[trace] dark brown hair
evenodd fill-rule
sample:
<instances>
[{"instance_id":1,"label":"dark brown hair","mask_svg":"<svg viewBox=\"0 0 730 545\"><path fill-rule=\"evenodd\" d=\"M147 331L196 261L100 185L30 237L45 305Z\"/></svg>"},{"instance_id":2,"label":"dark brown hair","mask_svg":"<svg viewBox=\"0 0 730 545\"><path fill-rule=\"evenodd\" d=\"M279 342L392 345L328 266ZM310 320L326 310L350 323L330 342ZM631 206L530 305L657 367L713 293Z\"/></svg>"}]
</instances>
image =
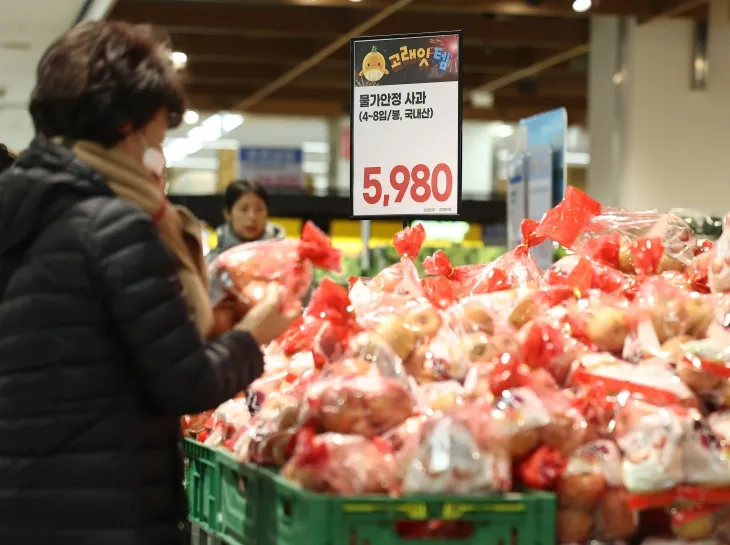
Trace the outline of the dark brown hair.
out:
<instances>
[{"instance_id":1,"label":"dark brown hair","mask_svg":"<svg viewBox=\"0 0 730 545\"><path fill-rule=\"evenodd\" d=\"M269 196L267 191L261 183L255 181L241 180L237 180L230 183L226 189L223 197L225 210L230 212L240 198L247 194L252 193L259 197L268 208L269 202Z\"/></svg>"},{"instance_id":2,"label":"dark brown hair","mask_svg":"<svg viewBox=\"0 0 730 545\"><path fill-rule=\"evenodd\" d=\"M8 168L15 162L16 156L11 152L8 149L4 144L0 144L0 173L4 172Z\"/></svg>"},{"instance_id":3,"label":"dark brown hair","mask_svg":"<svg viewBox=\"0 0 730 545\"><path fill-rule=\"evenodd\" d=\"M166 109L171 129L179 124L186 107L181 83L173 65L167 39L154 31L153 27L114 21L84 22L75 27L51 44L42 57L37 68L37 82L31 96L30 111L37 133L50 137L60 136L72 140L85 139L110 148L128 135L122 130L130 125L133 132L147 125L162 108Z\"/></svg>"}]
</instances>

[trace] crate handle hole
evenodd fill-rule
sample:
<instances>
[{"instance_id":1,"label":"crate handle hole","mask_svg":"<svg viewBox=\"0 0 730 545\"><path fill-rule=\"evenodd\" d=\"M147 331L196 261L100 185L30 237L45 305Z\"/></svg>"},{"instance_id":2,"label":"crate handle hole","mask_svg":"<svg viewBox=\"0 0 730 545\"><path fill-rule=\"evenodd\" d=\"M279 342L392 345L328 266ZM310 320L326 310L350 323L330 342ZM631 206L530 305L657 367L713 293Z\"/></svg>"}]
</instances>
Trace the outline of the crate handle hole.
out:
<instances>
[{"instance_id":1,"label":"crate handle hole","mask_svg":"<svg viewBox=\"0 0 730 545\"><path fill-rule=\"evenodd\" d=\"M290 519L293 513L293 509L292 502L286 499L281 498L280 503L281 513L285 518Z\"/></svg>"},{"instance_id":2,"label":"crate handle hole","mask_svg":"<svg viewBox=\"0 0 730 545\"><path fill-rule=\"evenodd\" d=\"M458 541L470 538L474 533L474 524L470 522L460 521L429 520L424 521L401 520L394 522L395 533L402 539L409 540L419 540L442 539ZM513 545L511 544L499 544L502 545Z\"/></svg>"},{"instance_id":3,"label":"crate handle hole","mask_svg":"<svg viewBox=\"0 0 730 545\"><path fill-rule=\"evenodd\" d=\"M248 478L244 476L240 475L238 477L238 488L240 492L244 492L247 489L248 485Z\"/></svg>"}]
</instances>

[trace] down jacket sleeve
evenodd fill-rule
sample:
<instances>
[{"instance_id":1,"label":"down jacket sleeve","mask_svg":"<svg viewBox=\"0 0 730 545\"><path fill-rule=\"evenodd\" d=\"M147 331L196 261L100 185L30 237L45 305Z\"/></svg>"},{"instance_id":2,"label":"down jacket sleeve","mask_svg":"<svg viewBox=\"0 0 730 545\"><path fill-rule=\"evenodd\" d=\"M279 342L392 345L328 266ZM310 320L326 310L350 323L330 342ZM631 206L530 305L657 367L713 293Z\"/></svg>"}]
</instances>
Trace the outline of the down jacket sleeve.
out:
<instances>
[{"instance_id":1,"label":"down jacket sleeve","mask_svg":"<svg viewBox=\"0 0 730 545\"><path fill-rule=\"evenodd\" d=\"M149 216L131 204L115 199L104 206L92 221L88 245L93 264L98 270L111 325L128 353L142 387L158 410L166 414L192 414L213 408L246 388L263 370L263 358L259 348L248 333L234 330L211 342L203 342L189 315L177 274L177 263L164 246Z\"/></svg>"}]
</instances>

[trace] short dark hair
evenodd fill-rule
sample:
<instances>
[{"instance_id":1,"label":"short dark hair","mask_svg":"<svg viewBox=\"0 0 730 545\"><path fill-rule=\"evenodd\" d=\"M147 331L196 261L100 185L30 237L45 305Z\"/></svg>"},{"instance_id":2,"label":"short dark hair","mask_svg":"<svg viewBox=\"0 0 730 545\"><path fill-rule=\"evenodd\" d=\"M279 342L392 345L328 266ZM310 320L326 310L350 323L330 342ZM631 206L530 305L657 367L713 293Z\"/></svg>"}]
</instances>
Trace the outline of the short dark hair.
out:
<instances>
[{"instance_id":1,"label":"short dark hair","mask_svg":"<svg viewBox=\"0 0 730 545\"><path fill-rule=\"evenodd\" d=\"M225 209L230 212L238 200L246 194L253 193L263 200L268 209L269 202L269 196L267 191L261 183L255 181L241 180L237 180L230 183L226 189L223 200Z\"/></svg>"},{"instance_id":2,"label":"short dark hair","mask_svg":"<svg viewBox=\"0 0 730 545\"><path fill-rule=\"evenodd\" d=\"M0 173L4 172L7 169L15 162L16 158L15 154L9 151L7 147L4 144L0 144Z\"/></svg>"},{"instance_id":3,"label":"short dark hair","mask_svg":"<svg viewBox=\"0 0 730 545\"><path fill-rule=\"evenodd\" d=\"M181 82L173 64L167 38L146 25L137 25L116 21L89 21L78 25L52 43L42 56L37 68L37 82L31 96L30 109L36 132L49 137L62 137L72 140L88 140L106 147L112 147L125 137L124 128L129 125L134 132L147 125L162 108L166 109L171 129L178 126L185 110L185 100Z\"/></svg>"}]
</instances>

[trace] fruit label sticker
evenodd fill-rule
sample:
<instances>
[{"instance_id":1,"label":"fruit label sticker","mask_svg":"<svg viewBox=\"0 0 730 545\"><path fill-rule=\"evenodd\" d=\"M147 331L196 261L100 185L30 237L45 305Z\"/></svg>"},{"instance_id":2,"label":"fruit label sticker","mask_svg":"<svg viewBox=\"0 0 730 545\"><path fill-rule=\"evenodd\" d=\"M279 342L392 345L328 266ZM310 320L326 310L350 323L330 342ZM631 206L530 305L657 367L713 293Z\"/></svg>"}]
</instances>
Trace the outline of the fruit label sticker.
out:
<instances>
[{"instance_id":1,"label":"fruit label sticker","mask_svg":"<svg viewBox=\"0 0 730 545\"><path fill-rule=\"evenodd\" d=\"M535 393L530 388L519 388L503 392L502 396L496 404L495 416L504 423L506 428L505 433L510 436L522 430L536 429L548 425L551 419L550 414Z\"/></svg>"},{"instance_id":2,"label":"fruit label sticker","mask_svg":"<svg viewBox=\"0 0 730 545\"><path fill-rule=\"evenodd\" d=\"M456 422L450 418L443 418L434 428L429 438L428 445L430 449L430 463L428 467L430 473L439 473L449 470L461 471L465 473L475 473L475 453L480 452L469 430L463 425Z\"/></svg>"},{"instance_id":3,"label":"fruit label sticker","mask_svg":"<svg viewBox=\"0 0 730 545\"><path fill-rule=\"evenodd\" d=\"M461 123L462 113L461 72L461 31L452 32L352 38L351 47L351 104L350 159L352 216L358 218L401 217L453 217L459 215L461 196Z\"/></svg>"},{"instance_id":4,"label":"fruit label sticker","mask_svg":"<svg viewBox=\"0 0 730 545\"><path fill-rule=\"evenodd\" d=\"M576 450L569 460L568 465L564 473L566 476L591 474L602 475L605 479L609 486L616 487L622 486L623 482L621 462L621 455L618 448L614 442L606 440L599 440L588 444Z\"/></svg>"},{"instance_id":5,"label":"fruit label sticker","mask_svg":"<svg viewBox=\"0 0 730 545\"><path fill-rule=\"evenodd\" d=\"M682 443L683 439L683 429L677 416L665 410L657 409L656 412L645 415L637 420L617 442L624 454L623 469L625 487L632 492L641 492L665 490L673 487L683 480L684 475Z\"/></svg>"}]
</instances>

